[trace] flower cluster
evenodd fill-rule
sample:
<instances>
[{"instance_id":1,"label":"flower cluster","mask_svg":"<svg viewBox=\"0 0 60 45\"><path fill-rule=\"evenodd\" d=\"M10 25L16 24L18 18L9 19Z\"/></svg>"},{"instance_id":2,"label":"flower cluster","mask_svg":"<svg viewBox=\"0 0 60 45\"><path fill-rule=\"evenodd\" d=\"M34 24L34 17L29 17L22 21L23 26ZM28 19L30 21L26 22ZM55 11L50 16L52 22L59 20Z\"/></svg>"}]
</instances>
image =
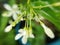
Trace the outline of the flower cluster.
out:
<instances>
[{"instance_id":1,"label":"flower cluster","mask_svg":"<svg viewBox=\"0 0 60 45\"><path fill-rule=\"evenodd\" d=\"M18 39L23 38L21 39L23 44L26 44L27 43L27 40L28 38L34 38L35 36L32 34L32 28L31 28L32 26L31 26L32 24L31 23L32 20L35 20L35 21L40 22L41 26L43 27L45 33L48 37L50 37L50 38L54 38L55 36L54 36L54 33L51 31L51 29L47 27L41 20L45 19L42 16L37 16L37 14L34 12L33 8L30 8L29 12L27 10L23 10L23 12L21 10L20 11L18 6L15 4L11 6L7 4L4 4L4 7L7 11L2 14L3 16L5 16L5 17L12 17L14 21L11 20L9 22L10 25L9 25L5 28L5 32L8 32L11 31L12 29L15 25L18 24L18 22L25 20L26 22L25 23L26 24L25 27L23 29L20 29L18 30L19 33L15 36L15 40L18 40ZM29 26L28 26L28 20L30 22ZM28 14L29 13L29 15ZM28 12L28 13L27 13ZM27 13L27 14L26 13ZM26 15L25 14L26 14ZM23 18L24 17L24 18ZM30 26L30 27L29 27ZM28 27L28 28L27 28Z\"/></svg>"},{"instance_id":2,"label":"flower cluster","mask_svg":"<svg viewBox=\"0 0 60 45\"><path fill-rule=\"evenodd\" d=\"M22 43L25 44L27 43L27 39L30 38L34 38L34 35L32 33L32 29L30 27L29 29L25 28L23 29L19 29L18 33L19 32L16 36L15 39L16 40L17 40L21 38L22 36Z\"/></svg>"}]
</instances>

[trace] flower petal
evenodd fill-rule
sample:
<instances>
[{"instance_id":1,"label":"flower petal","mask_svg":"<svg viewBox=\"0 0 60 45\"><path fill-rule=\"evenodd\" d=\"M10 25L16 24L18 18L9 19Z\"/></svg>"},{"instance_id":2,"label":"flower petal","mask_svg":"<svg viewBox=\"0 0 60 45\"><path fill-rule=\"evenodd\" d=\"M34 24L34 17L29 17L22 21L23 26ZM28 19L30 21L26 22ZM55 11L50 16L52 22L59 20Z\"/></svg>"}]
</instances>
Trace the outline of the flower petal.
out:
<instances>
[{"instance_id":1,"label":"flower petal","mask_svg":"<svg viewBox=\"0 0 60 45\"><path fill-rule=\"evenodd\" d=\"M53 32L52 32L50 28L49 28L45 25L43 23L41 24L44 29L45 32L48 37L53 38L55 37Z\"/></svg>"},{"instance_id":2,"label":"flower petal","mask_svg":"<svg viewBox=\"0 0 60 45\"><path fill-rule=\"evenodd\" d=\"M3 11L2 16L7 17L8 17L8 12L4 12Z\"/></svg>"},{"instance_id":3,"label":"flower petal","mask_svg":"<svg viewBox=\"0 0 60 45\"><path fill-rule=\"evenodd\" d=\"M11 5L5 4L4 3L4 8L8 10L9 11L11 11L13 9L9 6Z\"/></svg>"},{"instance_id":4,"label":"flower petal","mask_svg":"<svg viewBox=\"0 0 60 45\"><path fill-rule=\"evenodd\" d=\"M21 15L23 13L19 10L16 10L16 13Z\"/></svg>"},{"instance_id":5,"label":"flower petal","mask_svg":"<svg viewBox=\"0 0 60 45\"><path fill-rule=\"evenodd\" d=\"M11 17L12 16L12 12L8 12L8 15L6 16Z\"/></svg>"},{"instance_id":6,"label":"flower petal","mask_svg":"<svg viewBox=\"0 0 60 45\"><path fill-rule=\"evenodd\" d=\"M12 15L14 20L17 20L18 17L16 13L12 13L14 14Z\"/></svg>"},{"instance_id":7,"label":"flower petal","mask_svg":"<svg viewBox=\"0 0 60 45\"><path fill-rule=\"evenodd\" d=\"M30 38L34 38L34 35L32 34L30 34Z\"/></svg>"},{"instance_id":8,"label":"flower petal","mask_svg":"<svg viewBox=\"0 0 60 45\"><path fill-rule=\"evenodd\" d=\"M55 37L53 32L52 32L50 28L47 27L44 29L47 36L51 38L54 38Z\"/></svg>"},{"instance_id":9,"label":"flower petal","mask_svg":"<svg viewBox=\"0 0 60 45\"><path fill-rule=\"evenodd\" d=\"M23 36L22 41L23 44L26 44L27 42L27 37L25 36Z\"/></svg>"},{"instance_id":10,"label":"flower petal","mask_svg":"<svg viewBox=\"0 0 60 45\"><path fill-rule=\"evenodd\" d=\"M15 40L17 40L21 38L22 36L22 34L18 34L15 36Z\"/></svg>"},{"instance_id":11,"label":"flower petal","mask_svg":"<svg viewBox=\"0 0 60 45\"><path fill-rule=\"evenodd\" d=\"M18 9L18 7L15 3L12 7L14 9Z\"/></svg>"},{"instance_id":12,"label":"flower petal","mask_svg":"<svg viewBox=\"0 0 60 45\"><path fill-rule=\"evenodd\" d=\"M3 11L2 16L6 17L10 17L11 15L11 13L9 12L4 12Z\"/></svg>"},{"instance_id":13,"label":"flower petal","mask_svg":"<svg viewBox=\"0 0 60 45\"><path fill-rule=\"evenodd\" d=\"M5 28L5 32L7 32L11 31L12 27L12 25L10 25Z\"/></svg>"},{"instance_id":14,"label":"flower petal","mask_svg":"<svg viewBox=\"0 0 60 45\"><path fill-rule=\"evenodd\" d=\"M22 33L24 30L23 29L19 29L18 32Z\"/></svg>"}]
</instances>

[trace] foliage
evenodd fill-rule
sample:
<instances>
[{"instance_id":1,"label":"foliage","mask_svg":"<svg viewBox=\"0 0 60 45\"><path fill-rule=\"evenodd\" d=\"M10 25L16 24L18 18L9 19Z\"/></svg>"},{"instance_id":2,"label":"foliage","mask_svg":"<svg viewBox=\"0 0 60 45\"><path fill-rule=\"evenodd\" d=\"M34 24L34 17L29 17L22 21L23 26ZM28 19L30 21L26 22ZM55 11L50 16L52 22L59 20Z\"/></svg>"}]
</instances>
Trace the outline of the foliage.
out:
<instances>
[{"instance_id":1,"label":"foliage","mask_svg":"<svg viewBox=\"0 0 60 45\"><path fill-rule=\"evenodd\" d=\"M27 13L29 13L29 11L30 9L28 8L33 7L33 9L37 15L43 16L42 17L44 17L45 20L48 20L48 22L51 22L55 27L54 29L56 29L56 31L59 31L60 32L60 0L30 0L30 2L29 5L26 4L27 3L27 0L20 0L20 3L19 0L17 1L16 0L9 0L9 1L7 0L9 4L11 5L16 3L17 5L19 5L19 6L23 13L23 9L26 8L25 10L27 10ZM14 40L14 37L15 37L15 29L12 29L12 31L8 33L6 33L4 32L5 27L7 26L8 21L10 18L7 17L3 17L1 14L2 14L3 11L5 11L5 10L2 10L0 11L0 45L4 45L5 43L6 45L16 45L16 41ZM46 37L45 37L44 29L39 24L38 22L35 21L32 21L32 28L33 28L33 32L36 37L34 39L29 39L30 42L31 42L31 45L44 45L45 44L45 39ZM1 3L2 1L0 1ZM60 35L59 33L58 35ZM3 9L1 8L1 9ZM42 20L42 21L44 21ZM4 1L4 0L3 0ZM59 4L58 4L59 3ZM22 6L21 5L22 5ZM20 6L21 6L21 7ZM24 7L23 6L24 6ZM25 15L26 16L26 15ZM29 24L30 25L30 24Z\"/></svg>"}]
</instances>

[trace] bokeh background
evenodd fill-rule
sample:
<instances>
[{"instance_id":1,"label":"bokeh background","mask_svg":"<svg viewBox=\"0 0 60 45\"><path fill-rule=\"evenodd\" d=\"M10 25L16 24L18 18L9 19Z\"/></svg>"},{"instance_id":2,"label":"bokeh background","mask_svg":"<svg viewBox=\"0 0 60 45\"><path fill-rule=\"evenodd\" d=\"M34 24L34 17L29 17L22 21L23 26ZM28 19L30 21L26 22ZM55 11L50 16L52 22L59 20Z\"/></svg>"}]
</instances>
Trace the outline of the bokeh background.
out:
<instances>
[{"instance_id":1,"label":"bokeh background","mask_svg":"<svg viewBox=\"0 0 60 45\"><path fill-rule=\"evenodd\" d=\"M51 28L55 35L55 38L53 39L51 39L45 35L43 28L39 25L40 24L35 21L32 21L33 31L33 32L35 36L35 38L34 39L30 39L28 40L28 44L25 45L60 45L60 6L55 7L51 8L49 7L43 8L41 9L45 11L49 14L47 15L43 13L42 12L42 16L46 19L42 20L47 26ZM7 10L5 8L4 10L3 4L7 3L11 5L15 3L17 4L22 3L24 3L28 0L0 0L0 45L22 45L19 40L17 41L15 40L15 36L17 32L17 28L18 30L21 26L22 24L22 28L24 24L24 20L23 22L19 22L16 26L16 27L13 28L15 29L11 29L13 30L8 33L5 33L4 30L7 25L8 25L8 20L11 18L3 17L2 17L1 13L2 15L3 11ZM46 1L50 4L57 3L55 2L60 2L60 0L41 0L42 1ZM38 5L42 3L38 3L37 1L40 1L38 0L31 0L31 2L32 2L36 1L37 2L35 5ZM33 5L33 4L32 3L32 5ZM39 11L39 10L38 9L38 11Z\"/></svg>"}]
</instances>

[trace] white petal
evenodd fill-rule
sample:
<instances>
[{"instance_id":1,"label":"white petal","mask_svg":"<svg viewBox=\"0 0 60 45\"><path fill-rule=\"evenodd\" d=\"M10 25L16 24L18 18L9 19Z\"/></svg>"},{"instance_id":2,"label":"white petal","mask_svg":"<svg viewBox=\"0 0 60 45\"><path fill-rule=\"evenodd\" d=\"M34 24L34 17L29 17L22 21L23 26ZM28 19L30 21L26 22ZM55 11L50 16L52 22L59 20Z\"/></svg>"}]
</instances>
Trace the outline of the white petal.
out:
<instances>
[{"instance_id":1,"label":"white petal","mask_svg":"<svg viewBox=\"0 0 60 45\"><path fill-rule=\"evenodd\" d=\"M27 42L27 37L25 36L23 36L22 41L23 44L26 44Z\"/></svg>"},{"instance_id":2,"label":"white petal","mask_svg":"<svg viewBox=\"0 0 60 45\"><path fill-rule=\"evenodd\" d=\"M19 29L18 32L23 32L23 29Z\"/></svg>"},{"instance_id":3,"label":"white petal","mask_svg":"<svg viewBox=\"0 0 60 45\"><path fill-rule=\"evenodd\" d=\"M11 31L12 27L12 25L10 25L5 28L5 32L7 32Z\"/></svg>"},{"instance_id":4,"label":"white petal","mask_svg":"<svg viewBox=\"0 0 60 45\"><path fill-rule=\"evenodd\" d=\"M6 12L5 12L1 14L3 15L1 16L8 17L8 13Z\"/></svg>"},{"instance_id":5,"label":"white petal","mask_svg":"<svg viewBox=\"0 0 60 45\"><path fill-rule=\"evenodd\" d=\"M6 16L11 17L12 16L12 12L8 12L8 15Z\"/></svg>"},{"instance_id":6,"label":"white petal","mask_svg":"<svg viewBox=\"0 0 60 45\"><path fill-rule=\"evenodd\" d=\"M30 38L34 38L34 35L32 34L30 34Z\"/></svg>"},{"instance_id":7,"label":"white petal","mask_svg":"<svg viewBox=\"0 0 60 45\"><path fill-rule=\"evenodd\" d=\"M46 27L45 32L47 35L48 36L51 38L54 38L55 37L53 31L52 33L51 29L47 28Z\"/></svg>"},{"instance_id":8,"label":"white petal","mask_svg":"<svg viewBox=\"0 0 60 45\"><path fill-rule=\"evenodd\" d=\"M52 32L50 28L46 27L43 23L43 27L45 32L48 37L53 38L55 37L53 32Z\"/></svg>"},{"instance_id":9,"label":"white petal","mask_svg":"<svg viewBox=\"0 0 60 45\"><path fill-rule=\"evenodd\" d=\"M19 10L16 10L17 15L18 14L22 14L23 13Z\"/></svg>"},{"instance_id":10,"label":"white petal","mask_svg":"<svg viewBox=\"0 0 60 45\"><path fill-rule=\"evenodd\" d=\"M18 7L15 3L12 8L14 9L18 9Z\"/></svg>"},{"instance_id":11,"label":"white petal","mask_svg":"<svg viewBox=\"0 0 60 45\"><path fill-rule=\"evenodd\" d=\"M21 38L22 36L22 34L18 34L15 36L15 40L17 40Z\"/></svg>"},{"instance_id":12,"label":"white petal","mask_svg":"<svg viewBox=\"0 0 60 45\"><path fill-rule=\"evenodd\" d=\"M11 11L13 9L9 6L11 5L5 4L4 3L4 8L8 10L9 11Z\"/></svg>"},{"instance_id":13,"label":"white petal","mask_svg":"<svg viewBox=\"0 0 60 45\"><path fill-rule=\"evenodd\" d=\"M14 20L17 20L18 17L17 14L13 13L15 14L12 15Z\"/></svg>"},{"instance_id":14,"label":"white petal","mask_svg":"<svg viewBox=\"0 0 60 45\"><path fill-rule=\"evenodd\" d=\"M1 16L7 17L11 17L11 13L9 12L5 12L1 14L3 15Z\"/></svg>"}]
</instances>

